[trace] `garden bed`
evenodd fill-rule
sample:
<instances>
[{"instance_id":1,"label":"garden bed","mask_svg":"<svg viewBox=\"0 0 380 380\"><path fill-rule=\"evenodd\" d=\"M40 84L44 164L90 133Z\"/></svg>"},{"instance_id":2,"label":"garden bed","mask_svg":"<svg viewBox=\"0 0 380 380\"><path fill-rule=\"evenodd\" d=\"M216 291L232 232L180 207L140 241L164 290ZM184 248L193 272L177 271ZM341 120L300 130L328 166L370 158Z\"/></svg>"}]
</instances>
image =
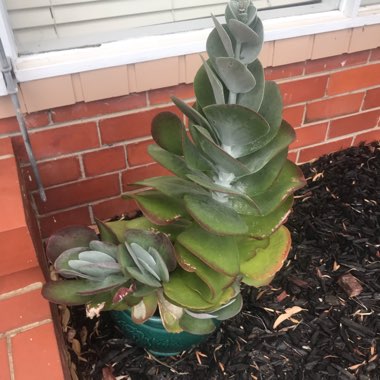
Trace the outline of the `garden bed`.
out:
<instances>
[{"instance_id":1,"label":"garden bed","mask_svg":"<svg viewBox=\"0 0 380 380\"><path fill-rule=\"evenodd\" d=\"M379 349L380 343L380 144L374 143L367 146L354 147L319 159L302 167L309 185L298 192L294 211L287 224L293 235L293 248L285 265L270 286L258 289L243 288L244 306L242 313L222 325L206 343L177 357L156 358L139 348L135 347L116 330L106 312L97 320L86 319L83 307L70 308L63 313L65 326L70 316L67 350L70 354L73 378L92 379L192 379L380 379Z\"/></svg>"}]
</instances>

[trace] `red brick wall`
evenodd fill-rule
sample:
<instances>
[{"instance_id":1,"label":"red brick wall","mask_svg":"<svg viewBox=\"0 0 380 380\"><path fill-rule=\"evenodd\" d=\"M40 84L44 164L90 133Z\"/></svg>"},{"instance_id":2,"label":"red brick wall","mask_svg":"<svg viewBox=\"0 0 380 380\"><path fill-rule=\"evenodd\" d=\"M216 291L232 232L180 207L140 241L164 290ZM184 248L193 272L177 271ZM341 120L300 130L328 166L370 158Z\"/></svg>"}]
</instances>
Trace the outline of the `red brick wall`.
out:
<instances>
[{"instance_id":1,"label":"red brick wall","mask_svg":"<svg viewBox=\"0 0 380 380\"><path fill-rule=\"evenodd\" d=\"M170 102L170 95L175 95L190 102L194 95L191 85L182 85L175 87L150 91L116 98L47 110L27 116L31 140L48 198L46 204L40 201L20 136L12 134L19 130L14 118L0 120L0 150L3 136L11 134L17 157L21 164L24 177L33 198L43 237L47 236L57 228L74 223L92 224L94 216L104 219L133 209L135 205L119 199L128 184L143 178L164 174L164 170L152 162L145 150L150 143L150 121L159 111L170 110L177 112ZM291 145L290 158L298 163L309 161L321 155L366 141L380 139L379 119L380 115L380 49L372 50L266 69L266 78L278 81L282 92L285 106L284 117L296 128L297 140Z\"/></svg>"}]
</instances>

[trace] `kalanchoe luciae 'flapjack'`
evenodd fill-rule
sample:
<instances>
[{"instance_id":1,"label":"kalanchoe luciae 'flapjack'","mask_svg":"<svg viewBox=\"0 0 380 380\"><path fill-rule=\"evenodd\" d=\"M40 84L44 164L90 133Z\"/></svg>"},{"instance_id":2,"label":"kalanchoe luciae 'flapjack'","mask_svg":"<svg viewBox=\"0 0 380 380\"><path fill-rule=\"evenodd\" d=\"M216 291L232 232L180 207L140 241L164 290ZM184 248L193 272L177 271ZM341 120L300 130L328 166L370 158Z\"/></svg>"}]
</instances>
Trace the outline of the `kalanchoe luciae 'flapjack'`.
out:
<instances>
[{"instance_id":1,"label":"kalanchoe luciae 'flapjack'","mask_svg":"<svg viewBox=\"0 0 380 380\"><path fill-rule=\"evenodd\" d=\"M195 333L213 332L215 319L224 320L236 315L241 309L240 282L257 287L267 285L281 267L289 252L291 241L289 232L283 225L291 211L294 191L303 186L305 181L299 168L287 159L288 147L295 137L292 127L282 119L282 99L277 85L271 81L265 81L263 67L258 59L263 43L263 25L251 0L230 0L225 12L226 24L220 24L217 18L213 17L215 27L210 34L206 43L208 56L196 74L194 82L196 101L193 107L173 96L173 102L188 119L188 130L177 115L167 112L159 113L152 122L152 136L156 143L147 149L152 158L172 172L175 176L156 177L137 182L141 189L124 195L136 201L145 216L131 221L98 223L104 247L90 239L88 231L80 239L89 239L82 251L81 245L64 245L66 251L57 249L52 258L57 259L55 266L59 273L77 279L48 284L44 288L44 295L56 302L84 303L105 309L131 309L133 319L140 324L152 315L158 307L164 324L168 331L178 332L183 330ZM103 276L95 281L94 274Z\"/></svg>"}]
</instances>

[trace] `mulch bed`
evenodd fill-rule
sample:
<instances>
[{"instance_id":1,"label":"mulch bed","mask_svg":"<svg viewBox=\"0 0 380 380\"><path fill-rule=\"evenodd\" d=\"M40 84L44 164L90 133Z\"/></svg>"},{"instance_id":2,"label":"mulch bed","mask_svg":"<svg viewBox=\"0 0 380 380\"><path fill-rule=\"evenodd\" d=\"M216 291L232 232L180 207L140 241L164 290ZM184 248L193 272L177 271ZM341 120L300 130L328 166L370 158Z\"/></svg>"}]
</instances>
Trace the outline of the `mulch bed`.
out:
<instances>
[{"instance_id":1,"label":"mulch bed","mask_svg":"<svg viewBox=\"0 0 380 380\"><path fill-rule=\"evenodd\" d=\"M285 266L270 286L259 289L243 288L245 304L242 313L222 325L207 342L177 357L155 358L141 348L135 347L115 328L106 313L97 320L85 319L83 307L70 308L71 317L68 348L74 369L79 379L109 380L116 379L179 379L183 380L214 379L350 379L371 380L380 379L380 150L380 143L355 147L324 157L302 167L309 185L298 192L294 211L287 224L293 235L293 247ZM283 322L274 328L274 322L282 315Z\"/></svg>"}]
</instances>

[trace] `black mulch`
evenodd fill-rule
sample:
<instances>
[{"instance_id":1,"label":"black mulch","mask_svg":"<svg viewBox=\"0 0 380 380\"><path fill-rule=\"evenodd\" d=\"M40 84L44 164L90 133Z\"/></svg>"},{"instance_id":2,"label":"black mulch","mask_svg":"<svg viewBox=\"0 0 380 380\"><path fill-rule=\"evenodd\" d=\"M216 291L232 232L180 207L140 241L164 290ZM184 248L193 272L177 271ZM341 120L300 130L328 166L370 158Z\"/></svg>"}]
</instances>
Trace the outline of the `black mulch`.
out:
<instances>
[{"instance_id":1,"label":"black mulch","mask_svg":"<svg viewBox=\"0 0 380 380\"><path fill-rule=\"evenodd\" d=\"M116 329L105 314L97 321L83 318L83 307L71 308L72 321L68 325L77 331L73 346L80 357L68 346L79 379L180 379L293 379L380 379L380 171L380 144L373 143L369 146L356 147L324 157L313 163L304 165L303 169L309 185L298 193L294 211L287 224L293 234L293 249L285 266L269 287L258 289L243 288L245 305L241 314L223 323L221 327L206 343L176 358L155 358L140 348L131 346ZM340 286L342 276L348 274L354 288ZM273 329L274 322L286 309L290 310L281 324ZM350 291L361 294L349 298Z\"/></svg>"}]
</instances>

